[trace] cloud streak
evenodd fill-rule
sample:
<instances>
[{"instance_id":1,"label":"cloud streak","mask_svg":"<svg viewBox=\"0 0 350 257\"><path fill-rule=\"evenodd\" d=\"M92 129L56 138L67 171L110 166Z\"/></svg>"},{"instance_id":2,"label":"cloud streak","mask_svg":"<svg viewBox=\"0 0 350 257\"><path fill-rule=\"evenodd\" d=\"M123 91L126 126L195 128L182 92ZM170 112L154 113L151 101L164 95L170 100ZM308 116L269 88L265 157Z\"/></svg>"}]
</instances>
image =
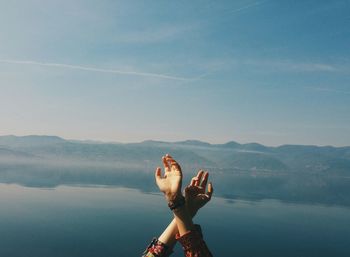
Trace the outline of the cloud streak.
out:
<instances>
[{"instance_id":1,"label":"cloud streak","mask_svg":"<svg viewBox=\"0 0 350 257\"><path fill-rule=\"evenodd\" d=\"M288 60L257 60L252 59L248 60L243 60L242 63L248 65L265 68L270 67L268 68L272 68L275 70L283 71L302 72L341 72L342 70L338 67L330 64L318 63L310 63L296 62Z\"/></svg>"},{"instance_id":2,"label":"cloud streak","mask_svg":"<svg viewBox=\"0 0 350 257\"><path fill-rule=\"evenodd\" d=\"M350 91L339 90L335 89L325 88L313 87L309 87L310 89L323 92L337 93L344 94L350 94Z\"/></svg>"},{"instance_id":3,"label":"cloud streak","mask_svg":"<svg viewBox=\"0 0 350 257\"><path fill-rule=\"evenodd\" d=\"M58 63L43 62L23 60L16 60L0 59L0 63L12 64L25 65L29 65L49 67L68 69L75 70L80 70L92 72L106 73L124 75L134 76L147 77L162 79L170 80L185 81L191 81L199 79L197 78L189 78L156 73L143 72L135 71L129 71L113 69L106 69L86 66L74 65Z\"/></svg>"},{"instance_id":4,"label":"cloud streak","mask_svg":"<svg viewBox=\"0 0 350 257\"><path fill-rule=\"evenodd\" d=\"M241 7L236 9L231 10L230 13L231 14L243 11L244 10L249 9L249 8L263 4L269 0L264 0L266 1L262 1L254 2L252 3Z\"/></svg>"}]
</instances>

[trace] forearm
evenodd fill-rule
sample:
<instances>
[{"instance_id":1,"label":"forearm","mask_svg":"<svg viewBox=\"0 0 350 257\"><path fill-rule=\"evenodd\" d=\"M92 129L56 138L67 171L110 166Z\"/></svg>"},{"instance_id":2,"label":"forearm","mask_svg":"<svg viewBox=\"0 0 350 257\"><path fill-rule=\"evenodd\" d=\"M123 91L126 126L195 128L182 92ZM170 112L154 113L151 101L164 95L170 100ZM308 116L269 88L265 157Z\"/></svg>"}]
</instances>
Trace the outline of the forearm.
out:
<instances>
[{"instance_id":1,"label":"forearm","mask_svg":"<svg viewBox=\"0 0 350 257\"><path fill-rule=\"evenodd\" d=\"M160 241L167 245L171 248L176 244L176 240L175 236L179 233L176 217L174 213L174 218L163 232L158 239ZM191 218L193 218L197 212L192 209L192 211L189 211L190 213ZM178 221L182 224L184 223L182 222ZM180 225L183 227L184 227L184 225Z\"/></svg>"},{"instance_id":2,"label":"forearm","mask_svg":"<svg viewBox=\"0 0 350 257\"><path fill-rule=\"evenodd\" d=\"M209 257L213 257L205 242L203 239L202 232L199 225L194 225L192 219L192 215L185 206L183 206L175 210L174 209L174 214L179 233L176 235L176 239L180 242L184 251L186 257L188 256Z\"/></svg>"},{"instance_id":3,"label":"forearm","mask_svg":"<svg viewBox=\"0 0 350 257\"><path fill-rule=\"evenodd\" d=\"M185 234L193 229L193 224L192 217L185 206L181 206L173 211L177 226L178 231L180 236L184 235Z\"/></svg>"},{"instance_id":4,"label":"forearm","mask_svg":"<svg viewBox=\"0 0 350 257\"><path fill-rule=\"evenodd\" d=\"M181 244L183 249L186 256L213 257L205 242L203 239L201 230L199 225L193 225L192 220L192 216L183 210L176 210L174 213L174 218L163 232L158 239L154 239L150 245L146 249L142 256L145 257L165 257L170 255L175 244L178 240ZM180 233L177 231L181 231Z\"/></svg>"},{"instance_id":5,"label":"forearm","mask_svg":"<svg viewBox=\"0 0 350 257\"><path fill-rule=\"evenodd\" d=\"M147 248L143 256L150 257L163 257L167 256L171 253L173 248L176 243L176 236L180 230L180 235L190 232L193 226L192 217L183 202L173 202L173 206L174 206L173 210L174 218L159 237L158 239L154 238L150 245Z\"/></svg>"},{"instance_id":6,"label":"forearm","mask_svg":"<svg viewBox=\"0 0 350 257\"><path fill-rule=\"evenodd\" d=\"M160 241L168 246L169 246L170 249L172 249L176 243L176 239L175 237L178 232L178 229L177 224L175 218L174 218L163 232L158 239Z\"/></svg>"},{"instance_id":7,"label":"forearm","mask_svg":"<svg viewBox=\"0 0 350 257\"><path fill-rule=\"evenodd\" d=\"M212 255L203 238L202 232L200 226L198 225L194 225L192 229L186 233L181 236L177 234L176 238L181 244L184 251L185 256L188 257L194 257L192 256L201 257L212 257Z\"/></svg>"},{"instance_id":8,"label":"forearm","mask_svg":"<svg viewBox=\"0 0 350 257\"><path fill-rule=\"evenodd\" d=\"M142 256L145 257L165 257L170 255L173 251L173 247L175 246L176 242L176 235L178 232L178 230L175 218L174 218L163 232L159 237L158 239L154 238L149 246L147 247Z\"/></svg>"}]
</instances>

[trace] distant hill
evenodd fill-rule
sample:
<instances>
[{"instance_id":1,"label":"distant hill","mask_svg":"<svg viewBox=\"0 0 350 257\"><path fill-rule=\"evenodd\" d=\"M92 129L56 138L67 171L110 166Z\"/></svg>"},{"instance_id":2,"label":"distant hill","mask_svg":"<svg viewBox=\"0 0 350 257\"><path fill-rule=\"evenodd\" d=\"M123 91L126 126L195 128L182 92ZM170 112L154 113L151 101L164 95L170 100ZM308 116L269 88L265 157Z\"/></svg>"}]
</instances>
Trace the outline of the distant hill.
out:
<instances>
[{"instance_id":1,"label":"distant hill","mask_svg":"<svg viewBox=\"0 0 350 257\"><path fill-rule=\"evenodd\" d=\"M280 172L291 171L298 172L331 171L344 174L349 172L350 168L350 147L343 147L291 145L284 145L277 147L269 147L256 143L240 144L233 141L223 144L212 144L196 140L189 140L177 142L146 141L139 143L122 144L120 143L108 143L72 140L66 140L56 136L37 136L36 135L19 137L15 136L0 136L0 147L5 147L9 150L18 151L24 154L40 156L47 158L63 158L80 160L99 161L106 161L144 164L145 160L151 163L155 163L159 162L161 156L169 152L179 159L183 165L190 166L201 166L205 168L228 168L241 170L268 171L276 171ZM0 151L0 156L6 154Z\"/></svg>"},{"instance_id":2,"label":"distant hill","mask_svg":"<svg viewBox=\"0 0 350 257\"><path fill-rule=\"evenodd\" d=\"M34 158L35 156L31 154L25 152L19 151L17 151L1 147L0 148L0 158L14 158L12 159L19 158Z\"/></svg>"},{"instance_id":3,"label":"distant hill","mask_svg":"<svg viewBox=\"0 0 350 257\"><path fill-rule=\"evenodd\" d=\"M177 142L166 142L150 140L138 143L109 143L90 141L68 140L54 136L37 136L33 135L24 137L12 136L0 136L0 183L16 183L33 186L55 186L61 184L88 184L119 185L138 188L147 191L155 190L153 173L156 166L161 166L161 156L167 153L172 154L180 163L184 172L185 180L189 180L199 169L205 169L210 171L210 178L214 182L216 194L230 198L244 198L255 199L272 198L290 201L303 201L321 203L350 205L350 147L315 146L301 145L284 145L276 147L266 146L256 143L241 144L233 141L223 144L212 144L196 140L189 140Z\"/></svg>"},{"instance_id":4,"label":"distant hill","mask_svg":"<svg viewBox=\"0 0 350 257\"><path fill-rule=\"evenodd\" d=\"M36 135L20 136L22 137L11 135L7 135L9 136L0 136L0 145L8 146L13 147L24 147L36 145L46 145L66 142L66 140L56 136L40 136Z\"/></svg>"}]
</instances>

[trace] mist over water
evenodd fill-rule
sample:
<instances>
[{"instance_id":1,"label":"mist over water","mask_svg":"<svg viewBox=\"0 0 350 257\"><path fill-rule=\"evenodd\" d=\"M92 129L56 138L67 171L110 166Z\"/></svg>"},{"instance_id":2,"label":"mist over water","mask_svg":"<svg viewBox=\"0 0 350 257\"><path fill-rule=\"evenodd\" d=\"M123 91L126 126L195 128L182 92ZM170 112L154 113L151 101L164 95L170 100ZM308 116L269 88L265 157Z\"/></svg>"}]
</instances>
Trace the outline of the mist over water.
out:
<instances>
[{"instance_id":1,"label":"mist over water","mask_svg":"<svg viewBox=\"0 0 350 257\"><path fill-rule=\"evenodd\" d=\"M160 157L169 152L180 162L184 172L184 181L190 181L191 177L200 169L210 170L210 178L214 183L216 196L234 199L248 199L252 200L275 199L292 202L350 206L350 182L349 178L350 160L350 147L343 147L339 148L296 145L286 145L278 147L269 147L255 143L247 144L241 144L232 141L225 144L212 144L192 140L171 143L167 142L149 141L138 143L123 144L79 141L73 141L51 136L27 136L23 137L9 136L0 136L0 183L14 183L26 186L37 187L55 187L61 185L72 185L76 184L118 186L139 189L146 192L159 192L154 183L154 168L160 165Z\"/></svg>"},{"instance_id":2,"label":"mist over water","mask_svg":"<svg viewBox=\"0 0 350 257\"><path fill-rule=\"evenodd\" d=\"M172 217L161 194L142 194L139 190L116 187L96 187L60 186L54 189L30 188L16 185L0 184L0 256L36 257L43 256L47 257L126 256L139 256L153 236L159 236ZM350 256L350 209L345 207L283 203L275 200L251 201L240 201L214 197L210 203L196 215L195 222L201 224L206 241L215 256L345 256ZM174 256L182 256L181 248L177 247Z\"/></svg>"}]
</instances>

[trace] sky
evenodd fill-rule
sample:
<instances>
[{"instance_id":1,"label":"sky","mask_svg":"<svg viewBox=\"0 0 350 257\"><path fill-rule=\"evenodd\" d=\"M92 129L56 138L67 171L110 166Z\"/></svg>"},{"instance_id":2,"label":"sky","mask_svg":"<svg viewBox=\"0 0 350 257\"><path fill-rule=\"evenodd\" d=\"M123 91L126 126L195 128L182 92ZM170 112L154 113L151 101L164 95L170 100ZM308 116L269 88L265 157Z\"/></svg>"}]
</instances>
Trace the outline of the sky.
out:
<instances>
[{"instance_id":1,"label":"sky","mask_svg":"<svg viewBox=\"0 0 350 257\"><path fill-rule=\"evenodd\" d=\"M55 135L70 139L85 139L121 142L137 142L150 139L168 141L194 139L214 143L224 143L232 140L243 143L256 142L268 145L305 144L344 146L350 143L350 0L331 1L311 0L296 1L278 0L183 1L83 0L34 0L10 1L0 0L0 135Z\"/></svg>"}]
</instances>

